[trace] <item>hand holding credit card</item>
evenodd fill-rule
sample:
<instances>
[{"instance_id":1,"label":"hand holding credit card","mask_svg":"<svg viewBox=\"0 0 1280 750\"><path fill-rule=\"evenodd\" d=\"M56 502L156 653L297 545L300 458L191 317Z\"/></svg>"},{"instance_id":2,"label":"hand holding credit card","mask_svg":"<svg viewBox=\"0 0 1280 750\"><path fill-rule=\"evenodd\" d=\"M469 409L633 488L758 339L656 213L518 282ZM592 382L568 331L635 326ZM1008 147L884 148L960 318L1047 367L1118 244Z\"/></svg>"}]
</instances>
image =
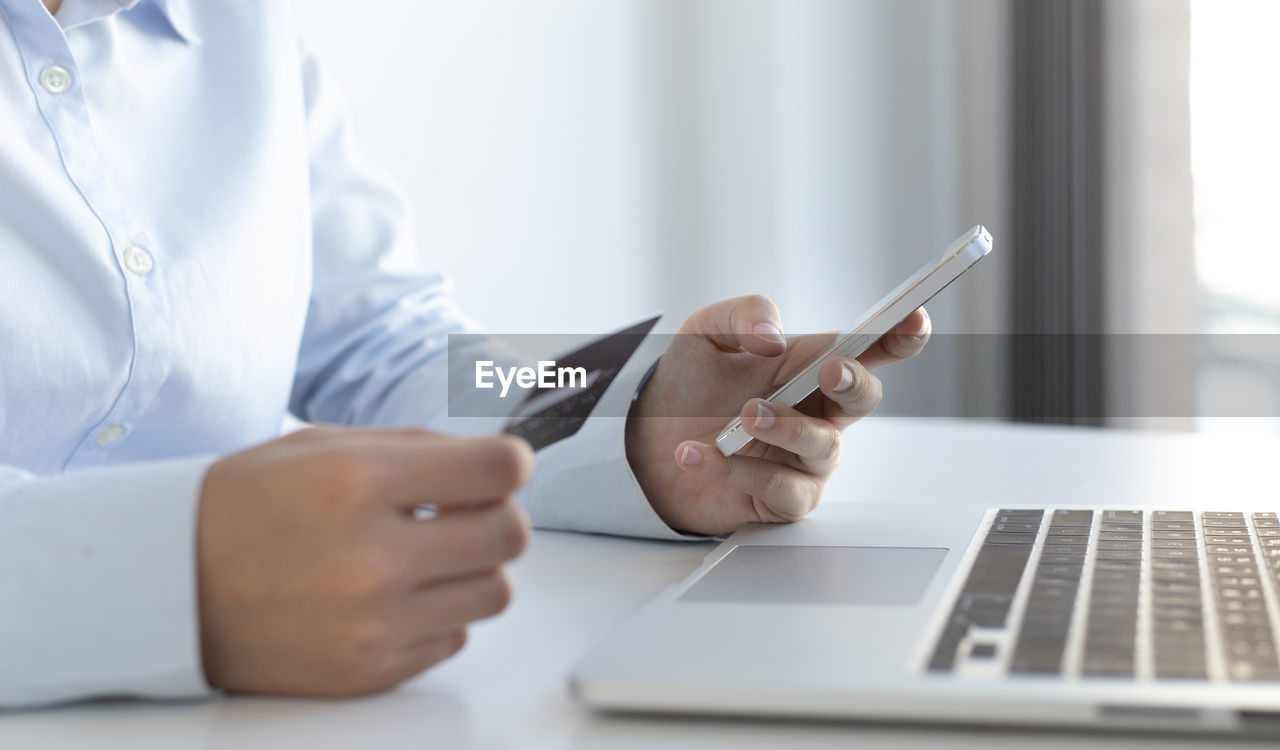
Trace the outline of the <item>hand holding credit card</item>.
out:
<instances>
[{"instance_id":1,"label":"hand holding credit card","mask_svg":"<svg viewBox=\"0 0 1280 750\"><path fill-rule=\"evenodd\" d=\"M507 418L502 432L524 438L537 451L577 433L586 419L590 416L608 388L661 316L654 315L625 329L602 336L571 352L556 358L558 367L581 368L586 372L585 384L576 388L538 388L531 391Z\"/></svg>"}]
</instances>

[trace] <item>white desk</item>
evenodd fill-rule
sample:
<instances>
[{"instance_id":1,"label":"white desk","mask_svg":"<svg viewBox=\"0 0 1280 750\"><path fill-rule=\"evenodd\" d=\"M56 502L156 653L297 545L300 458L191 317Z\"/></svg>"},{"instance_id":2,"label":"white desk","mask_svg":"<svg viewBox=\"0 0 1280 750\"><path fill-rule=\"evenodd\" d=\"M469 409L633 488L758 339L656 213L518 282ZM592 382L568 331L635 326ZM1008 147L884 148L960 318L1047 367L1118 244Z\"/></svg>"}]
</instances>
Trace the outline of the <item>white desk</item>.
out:
<instances>
[{"instance_id":1,"label":"white desk","mask_svg":"<svg viewBox=\"0 0 1280 750\"><path fill-rule=\"evenodd\" d=\"M863 725L597 716L573 702L566 690L566 672L587 647L659 590L685 576L712 547L707 544L660 543L538 531L528 554L514 568L518 597L505 615L474 628L470 645L460 656L393 692L361 700L327 701L239 698L175 705L111 703L0 716L0 748L7 750L59 750L63 748L268 748L275 750L334 748L688 748L901 747L996 748L1108 746L1124 748L1214 746L1227 741L1176 737L1161 738ZM1118 505L1251 501L1276 497L1274 464L1280 460L1280 441L1009 426L974 422L872 419L847 435L844 463L828 491L826 502L937 500L943 496L985 507L1087 502ZM1109 469L1126 466L1124 482L1108 481ZM807 522L821 522L821 509Z\"/></svg>"}]
</instances>

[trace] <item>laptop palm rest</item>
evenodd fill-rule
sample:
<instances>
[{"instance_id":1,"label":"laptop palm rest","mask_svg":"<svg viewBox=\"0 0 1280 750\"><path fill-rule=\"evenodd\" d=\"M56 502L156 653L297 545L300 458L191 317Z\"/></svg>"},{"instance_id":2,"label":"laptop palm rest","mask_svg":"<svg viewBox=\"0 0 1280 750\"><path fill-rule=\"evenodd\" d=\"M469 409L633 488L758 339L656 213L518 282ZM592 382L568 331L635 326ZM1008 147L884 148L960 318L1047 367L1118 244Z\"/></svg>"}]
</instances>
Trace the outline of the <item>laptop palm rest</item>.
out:
<instances>
[{"instance_id":1,"label":"laptop palm rest","mask_svg":"<svg viewBox=\"0 0 1280 750\"><path fill-rule=\"evenodd\" d=\"M823 546L787 546L741 545L733 549L678 598L679 602L818 604L912 606L918 603L948 551L944 548Z\"/></svg>"}]
</instances>

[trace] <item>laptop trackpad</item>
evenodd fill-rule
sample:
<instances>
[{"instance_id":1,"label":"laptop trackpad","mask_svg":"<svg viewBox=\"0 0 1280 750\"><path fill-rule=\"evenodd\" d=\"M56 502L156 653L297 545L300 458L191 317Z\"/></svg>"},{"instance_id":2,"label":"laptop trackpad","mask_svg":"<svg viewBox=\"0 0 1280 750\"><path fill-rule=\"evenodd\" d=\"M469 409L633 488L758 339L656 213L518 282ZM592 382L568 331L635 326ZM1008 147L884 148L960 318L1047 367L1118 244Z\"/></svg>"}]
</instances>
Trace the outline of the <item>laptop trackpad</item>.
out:
<instances>
[{"instance_id":1,"label":"laptop trackpad","mask_svg":"<svg viewBox=\"0 0 1280 750\"><path fill-rule=\"evenodd\" d=\"M716 564L678 599L683 602L783 603L911 606L918 602L948 550L943 548L801 546L767 546L745 545L736 547Z\"/></svg>"}]
</instances>

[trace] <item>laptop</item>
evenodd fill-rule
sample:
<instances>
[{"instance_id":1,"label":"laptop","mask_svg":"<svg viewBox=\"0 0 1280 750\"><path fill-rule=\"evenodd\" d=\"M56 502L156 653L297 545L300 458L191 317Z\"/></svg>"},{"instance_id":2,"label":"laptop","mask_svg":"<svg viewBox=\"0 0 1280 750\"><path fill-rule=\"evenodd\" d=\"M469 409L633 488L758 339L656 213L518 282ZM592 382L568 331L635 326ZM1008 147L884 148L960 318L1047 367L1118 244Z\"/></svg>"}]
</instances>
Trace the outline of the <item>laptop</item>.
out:
<instances>
[{"instance_id":1,"label":"laptop","mask_svg":"<svg viewBox=\"0 0 1280 750\"><path fill-rule=\"evenodd\" d=\"M813 518L786 526L749 526L727 537L688 578L658 596L586 656L571 673L572 691L590 706L609 711L740 715L890 721L1280 735L1280 521L1277 507L1233 510L1003 507L857 503L824 506Z\"/></svg>"}]
</instances>

